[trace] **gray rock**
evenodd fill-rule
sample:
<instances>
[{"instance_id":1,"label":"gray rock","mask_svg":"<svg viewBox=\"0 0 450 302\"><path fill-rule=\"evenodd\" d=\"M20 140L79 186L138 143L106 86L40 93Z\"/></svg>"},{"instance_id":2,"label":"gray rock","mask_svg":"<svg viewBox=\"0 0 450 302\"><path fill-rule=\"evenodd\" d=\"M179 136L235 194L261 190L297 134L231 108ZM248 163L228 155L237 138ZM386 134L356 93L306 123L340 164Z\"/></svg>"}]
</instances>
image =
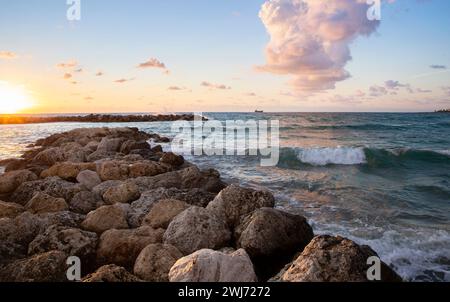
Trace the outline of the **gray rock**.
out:
<instances>
[{"instance_id":1,"label":"gray rock","mask_svg":"<svg viewBox=\"0 0 450 302\"><path fill-rule=\"evenodd\" d=\"M143 221L143 225L148 225L154 228L162 228L167 229L171 221L179 214L191 206L183 201L172 199L164 199L155 203L149 213L145 217Z\"/></svg>"},{"instance_id":2,"label":"gray rock","mask_svg":"<svg viewBox=\"0 0 450 302\"><path fill-rule=\"evenodd\" d=\"M126 219L127 215L127 208L123 205L118 204L116 205L103 206L87 214L86 219L81 223L82 228L88 231L95 232L99 234L111 229L128 229L129 227Z\"/></svg>"},{"instance_id":3,"label":"gray rock","mask_svg":"<svg viewBox=\"0 0 450 302\"><path fill-rule=\"evenodd\" d=\"M77 176L76 179L79 183L83 185L89 190L91 190L102 182L100 178L96 172L95 171L87 170L83 170L85 171L81 171Z\"/></svg>"}]
</instances>

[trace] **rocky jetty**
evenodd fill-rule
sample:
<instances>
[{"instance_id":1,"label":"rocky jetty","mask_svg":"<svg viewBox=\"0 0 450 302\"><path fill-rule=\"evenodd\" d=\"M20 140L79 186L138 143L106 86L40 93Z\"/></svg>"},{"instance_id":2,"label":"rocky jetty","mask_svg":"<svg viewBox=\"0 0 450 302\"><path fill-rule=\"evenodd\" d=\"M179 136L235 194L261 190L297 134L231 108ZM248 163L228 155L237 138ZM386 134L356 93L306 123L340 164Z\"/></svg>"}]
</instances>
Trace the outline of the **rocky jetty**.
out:
<instances>
[{"instance_id":1,"label":"rocky jetty","mask_svg":"<svg viewBox=\"0 0 450 302\"><path fill-rule=\"evenodd\" d=\"M90 115L50 116L45 117L33 116L6 115L0 116L0 124L29 124L44 123L67 122L96 123L125 123L148 122L174 121L181 120L185 120L190 121L194 120L195 115L190 114L148 115L125 115L103 114L88 114Z\"/></svg>"},{"instance_id":2,"label":"rocky jetty","mask_svg":"<svg viewBox=\"0 0 450 302\"><path fill-rule=\"evenodd\" d=\"M93 282L236 281L243 282L266 281L294 282L307 281L367 281L368 258L377 255L370 247L361 246L345 238L329 236L315 236L311 227L304 217L275 208L276 201L272 193L225 184L216 170L202 170L173 153L164 153L158 143L170 140L155 134L144 133L134 128L92 128L77 129L38 140L21 158L7 160L0 163L6 170L0 177L0 281L32 282L37 281L67 282L67 258L77 256L81 262L82 282ZM382 281L401 281L398 275L387 265L382 263Z\"/></svg>"}]
</instances>

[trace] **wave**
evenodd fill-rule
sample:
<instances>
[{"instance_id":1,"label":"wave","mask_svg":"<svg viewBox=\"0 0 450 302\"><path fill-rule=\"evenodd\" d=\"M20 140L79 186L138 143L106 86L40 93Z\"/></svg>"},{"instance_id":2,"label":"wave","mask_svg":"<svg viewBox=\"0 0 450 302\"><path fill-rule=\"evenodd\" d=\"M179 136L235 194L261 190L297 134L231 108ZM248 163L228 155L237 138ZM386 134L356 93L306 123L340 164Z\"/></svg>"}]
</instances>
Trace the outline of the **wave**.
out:
<instances>
[{"instance_id":1,"label":"wave","mask_svg":"<svg viewBox=\"0 0 450 302\"><path fill-rule=\"evenodd\" d=\"M369 123L371 124L354 124L332 125L317 125L304 127L311 130L337 130L341 129L356 130L402 130L406 129L411 125L404 125L382 124L373 124Z\"/></svg>"},{"instance_id":2,"label":"wave","mask_svg":"<svg viewBox=\"0 0 450 302\"><path fill-rule=\"evenodd\" d=\"M382 149L359 147L323 147L319 148L282 148L280 154L280 166L294 167L300 165L324 166L331 165L368 165L373 167L396 166L409 161L417 161L433 163L450 163L450 150L437 151L409 149L405 148L399 149Z\"/></svg>"}]
</instances>

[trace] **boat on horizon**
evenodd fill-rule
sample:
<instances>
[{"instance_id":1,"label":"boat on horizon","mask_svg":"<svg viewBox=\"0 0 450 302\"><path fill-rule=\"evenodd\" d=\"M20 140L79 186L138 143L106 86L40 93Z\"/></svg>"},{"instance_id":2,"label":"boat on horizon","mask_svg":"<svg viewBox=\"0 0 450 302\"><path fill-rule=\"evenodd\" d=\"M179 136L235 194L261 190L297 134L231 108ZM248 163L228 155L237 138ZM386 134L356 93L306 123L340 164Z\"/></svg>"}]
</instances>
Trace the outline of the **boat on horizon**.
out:
<instances>
[{"instance_id":1,"label":"boat on horizon","mask_svg":"<svg viewBox=\"0 0 450 302\"><path fill-rule=\"evenodd\" d=\"M255 110L255 113L264 113L264 111L262 110Z\"/></svg>"}]
</instances>

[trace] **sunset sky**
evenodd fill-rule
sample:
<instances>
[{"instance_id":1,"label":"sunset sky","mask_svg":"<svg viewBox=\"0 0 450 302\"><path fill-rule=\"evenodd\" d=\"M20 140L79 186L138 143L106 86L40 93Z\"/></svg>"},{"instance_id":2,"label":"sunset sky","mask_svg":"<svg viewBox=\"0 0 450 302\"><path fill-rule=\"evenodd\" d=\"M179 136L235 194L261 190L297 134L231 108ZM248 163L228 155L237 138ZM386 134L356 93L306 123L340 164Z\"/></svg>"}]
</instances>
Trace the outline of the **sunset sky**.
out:
<instances>
[{"instance_id":1,"label":"sunset sky","mask_svg":"<svg viewBox=\"0 0 450 302\"><path fill-rule=\"evenodd\" d=\"M383 2L381 21L369 21L366 16L368 6L365 0L135 0L81 0L81 21L68 21L66 0L0 0L0 113L166 112L251 111L262 109L269 111L427 111L450 107L450 0L387 0Z\"/></svg>"}]
</instances>

